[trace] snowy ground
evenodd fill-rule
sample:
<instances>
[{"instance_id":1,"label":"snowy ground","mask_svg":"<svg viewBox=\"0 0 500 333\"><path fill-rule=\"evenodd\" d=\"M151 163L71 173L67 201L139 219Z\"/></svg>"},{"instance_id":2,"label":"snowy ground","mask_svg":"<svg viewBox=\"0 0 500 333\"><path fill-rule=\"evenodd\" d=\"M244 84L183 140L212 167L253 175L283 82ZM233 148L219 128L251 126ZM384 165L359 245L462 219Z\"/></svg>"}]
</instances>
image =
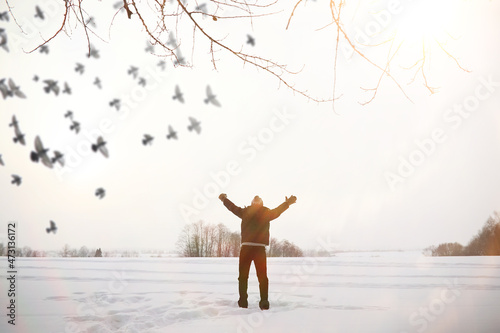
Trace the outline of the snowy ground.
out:
<instances>
[{"instance_id":1,"label":"snowy ground","mask_svg":"<svg viewBox=\"0 0 500 333\"><path fill-rule=\"evenodd\" d=\"M236 306L237 294L237 258L92 258L84 259L48 258L17 258L16 313L15 327L8 324L9 318L4 314L0 324L0 332L38 332L45 333L80 332L355 332L482 332L500 332L500 257L473 257L431 258L409 252L373 252L369 253L343 253L331 258L268 258L271 310L262 312L258 308L258 285L253 266L249 283L249 309L241 309ZM7 258L1 257L0 302L4 313L8 304Z\"/></svg>"}]
</instances>

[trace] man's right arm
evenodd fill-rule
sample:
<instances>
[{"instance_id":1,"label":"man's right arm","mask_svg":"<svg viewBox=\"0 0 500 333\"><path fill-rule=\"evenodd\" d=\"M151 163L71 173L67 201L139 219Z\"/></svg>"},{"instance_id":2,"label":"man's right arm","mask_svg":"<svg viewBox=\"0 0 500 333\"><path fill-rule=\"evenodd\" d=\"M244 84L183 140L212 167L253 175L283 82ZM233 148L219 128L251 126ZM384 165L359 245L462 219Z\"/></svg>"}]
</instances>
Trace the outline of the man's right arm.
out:
<instances>
[{"instance_id":1,"label":"man's right arm","mask_svg":"<svg viewBox=\"0 0 500 333\"><path fill-rule=\"evenodd\" d=\"M242 218L242 208L241 208L237 206L232 202L228 199L226 194L221 194L219 197L219 198L223 203L226 208L240 218Z\"/></svg>"}]
</instances>

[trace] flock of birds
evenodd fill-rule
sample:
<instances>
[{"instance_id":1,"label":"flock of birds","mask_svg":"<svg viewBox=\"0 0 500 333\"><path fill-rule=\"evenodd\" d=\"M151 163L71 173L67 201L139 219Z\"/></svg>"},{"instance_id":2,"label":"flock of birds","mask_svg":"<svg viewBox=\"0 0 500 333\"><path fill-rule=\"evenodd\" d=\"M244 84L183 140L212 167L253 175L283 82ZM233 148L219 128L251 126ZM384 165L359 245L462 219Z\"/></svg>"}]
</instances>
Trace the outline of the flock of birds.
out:
<instances>
[{"instance_id":1,"label":"flock of birds","mask_svg":"<svg viewBox=\"0 0 500 333\"><path fill-rule=\"evenodd\" d=\"M43 145L41 138L37 135L34 140L34 146L29 156L31 161L35 163L39 162L48 168L52 168L57 164L61 167L65 166L64 154L56 150L49 154L50 150ZM58 96L62 94L72 95L73 91L67 81L60 86L59 80L51 79L41 80L36 74L32 81L43 83L43 91L47 94ZM27 99L26 95L12 78L1 78L0 83L0 93L3 99L14 98ZM15 115L13 115L9 126L14 131L13 143L26 146L26 138ZM109 158L107 143L101 135L91 145L92 151ZM222 107L210 85L206 85L204 103L218 107ZM64 115L70 122L69 130L79 134L82 125L74 119L73 111L67 111ZM126 73L139 81L139 85L146 86L147 82L143 77L139 77L139 68L131 65ZM201 131L201 122L193 117L188 117L189 123L187 127L188 131L193 131L200 135ZM0 27L0 48L9 53L8 38L5 29ZM180 87L176 84L172 99L181 103L185 103L185 97ZM186 65L186 60L182 55L179 48L176 47L174 65ZM169 124L166 139L178 140L178 132ZM152 145L154 138L151 134L145 134L141 139L143 146ZM100 59L99 51L91 44L90 51L87 55L88 58ZM34 17L41 20L45 20L45 12L36 4ZM121 99L115 98L109 102L109 106L119 111L121 106ZM16 174L12 174L11 184L19 187L22 183L22 177ZM83 63L77 62L74 69L76 73L83 75L86 67ZM106 193L104 188L100 187L95 190L94 195L101 200L105 197ZM178 45L174 35L171 31L166 44L174 47ZM0 21L9 22L9 11L0 12ZM56 233L57 228L54 221L50 221L50 227L46 229L47 233ZM39 47L39 53L49 54L49 46L46 44ZM97 76L92 84L102 90L102 80ZM247 34L247 44L255 46L255 39ZM149 42L145 50L148 53L154 53L154 47ZM196 10L206 12L206 4L197 5ZM160 60L157 64L163 71L166 66L165 60ZM84 22L95 27L95 19L91 17ZM114 8L123 7L124 1L115 2ZM0 166L5 166L4 159L0 153Z\"/></svg>"}]
</instances>

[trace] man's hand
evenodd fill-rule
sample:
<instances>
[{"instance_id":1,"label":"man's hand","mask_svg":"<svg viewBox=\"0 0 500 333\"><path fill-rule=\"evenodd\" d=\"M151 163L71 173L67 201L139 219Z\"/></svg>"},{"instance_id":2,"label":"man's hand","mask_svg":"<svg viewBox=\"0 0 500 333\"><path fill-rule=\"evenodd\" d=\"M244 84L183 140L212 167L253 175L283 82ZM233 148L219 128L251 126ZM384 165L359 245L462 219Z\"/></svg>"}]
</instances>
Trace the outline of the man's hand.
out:
<instances>
[{"instance_id":1,"label":"man's hand","mask_svg":"<svg viewBox=\"0 0 500 333\"><path fill-rule=\"evenodd\" d=\"M297 198L293 195L291 196L288 198L289 197L285 197L285 202L286 202L290 205L296 202Z\"/></svg>"},{"instance_id":2,"label":"man's hand","mask_svg":"<svg viewBox=\"0 0 500 333\"><path fill-rule=\"evenodd\" d=\"M227 198L227 195L223 193L219 195L219 198L222 202L223 201Z\"/></svg>"}]
</instances>

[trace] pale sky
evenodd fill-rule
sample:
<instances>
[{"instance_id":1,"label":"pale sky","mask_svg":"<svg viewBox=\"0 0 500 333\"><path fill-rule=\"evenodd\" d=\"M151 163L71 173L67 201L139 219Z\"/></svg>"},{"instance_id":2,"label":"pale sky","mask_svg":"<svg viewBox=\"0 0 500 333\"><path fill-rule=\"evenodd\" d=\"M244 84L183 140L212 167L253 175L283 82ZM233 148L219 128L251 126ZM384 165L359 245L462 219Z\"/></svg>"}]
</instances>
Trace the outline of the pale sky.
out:
<instances>
[{"instance_id":1,"label":"pale sky","mask_svg":"<svg viewBox=\"0 0 500 333\"><path fill-rule=\"evenodd\" d=\"M41 250L60 249L65 244L75 247L174 249L180 231L187 224L200 220L214 224L222 223L237 232L241 222L216 199L221 192L239 206L249 205L254 195L259 195L270 209L280 205L287 195L297 195L297 202L271 225L271 237L288 240L307 250L327 243L338 249L419 249L444 242L459 242L465 245L495 210L500 210L500 62L500 25L498 18L500 3L492 1L444 1L440 7L429 1L422 1L422 8L411 1L346 2L344 23L347 32L360 43L380 44L396 33L393 49L402 44L389 69L413 102L409 101L388 77L383 78L375 99L365 106L359 104L372 96L359 88L374 88L381 72L351 51L342 39L337 59L337 104L312 102L293 92L264 70L256 70L223 51L216 52L217 70L212 67L208 44L198 32L194 49L192 27L179 34L180 49L192 68L175 68L169 58L164 72L156 65L162 58L146 53L147 39L136 18L119 13L111 26L114 13L112 5L99 2L85 6L95 20L98 37L90 34L91 42L99 51L100 59L86 58L87 45L83 30L73 22L67 35L63 33L49 43L49 54L22 52L31 50L58 28L62 16L51 0L36 2L54 17L50 22L34 18L35 8L13 0L9 2L26 34L22 34L13 20L0 22L8 37L9 53L0 48L0 78L12 78L28 98L0 100L0 153L6 165L0 167L0 241L6 242L7 222L17 221L17 245ZM330 23L328 3L310 1L298 7L288 30L284 30L294 4L282 2L283 13L241 22L201 20L201 24L238 49L268 57L302 72L287 77L290 83L318 98L328 98L332 91L336 29ZM30 161L29 155L38 134L51 155L55 149L66 155L66 167L52 170ZM422 32L430 41L437 40L470 72L464 72L434 41L428 44L425 70L429 85L441 88L431 96L420 73L410 85L414 71L403 70L420 60ZM384 68L390 42L376 48L357 44L368 57ZM73 94L46 94L43 90L45 78L69 83ZM88 147L100 133L107 142L110 158L89 151ZM14 131L8 125L15 114L28 145L22 146L13 142ZM223 107L204 104L206 86L210 85ZM133 65L148 82L143 89L126 71ZM187 130L190 116L202 121L200 135ZM68 109L83 128L78 135L69 129ZM185 94L185 104L172 99L176 84ZM108 105L113 98L121 98L124 105L119 112ZM168 124L178 132L179 140L166 140ZM51 219L59 226L56 235L44 232ZM146 132L154 137L152 146L142 146L141 139ZM23 177L20 187L10 184L12 173ZM102 201L93 194L99 186L107 191ZM247 33L256 38L255 48L246 43ZM76 62L86 66L83 75L75 72ZM98 75L102 83L102 90L92 83ZM0 13L7 10L6 3L0 2Z\"/></svg>"}]
</instances>

